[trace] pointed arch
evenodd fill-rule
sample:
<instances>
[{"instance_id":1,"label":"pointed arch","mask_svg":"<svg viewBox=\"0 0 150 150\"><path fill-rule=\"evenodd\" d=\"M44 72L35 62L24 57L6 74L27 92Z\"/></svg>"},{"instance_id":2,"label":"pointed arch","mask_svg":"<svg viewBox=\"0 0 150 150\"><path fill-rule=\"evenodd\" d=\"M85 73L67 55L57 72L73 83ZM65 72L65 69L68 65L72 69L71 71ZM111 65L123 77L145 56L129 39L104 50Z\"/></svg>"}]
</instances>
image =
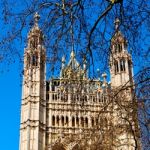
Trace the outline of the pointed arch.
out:
<instances>
[{"instance_id":1,"label":"pointed arch","mask_svg":"<svg viewBox=\"0 0 150 150\"><path fill-rule=\"evenodd\" d=\"M58 127L59 125L59 116L56 117L56 123Z\"/></svg>"},{"instance_id":2,"label":"pointed arch","mask_svg":"<svg viewBox=\"0 0 150 150\"><path fill-rule=\"evenodd\" d=\"M55 126L55 116L53 114L52 119L52 126Z\"/></svg>"},{"instance_id":3,"label":"pointed arch","mask_svg":"<svg viewBox=\"0 0 150 150\"><path fill-rule=\"evenodd\" d=\"M84 127L84 119L85 118L81 117L81 127Z\"/></svg>"},{"instance_id":4,"label":"pointed arch","mask_svg":"<svg viewBox=\"0 0 150 150\"><path fill-rule=\"evenodd\" d=\"M64 126L64 116L61 116L61 125Z\"/></svg>"},{"instance_id":5,"label":"pointed arch","mask_svg":"<svg viewBox=\"0 0 150 150\"><path fill-rule=\"evenodd\" d=\"M125 66L126 68L125 63L125 59L122 58L120 61L120 71L125 71Z\"/></svg>"},{"instance_id":6,"label":"pointed arch","mask_svg":"<svg viewBox=\"0 0 150 150\"><path fill-rule=\"evenodd\" d=\"M85 120L85 124L87 128L88 126L88 118L86 116Z\"/></svg>"},{"instance_id":7,"label":"pointed arch","mask_svg":"<svg viewBox=\"0 0 150 150\"><path fill-rule=\"evenodd\" d=\"M94 126L94 119L95 118L91 117L91 124L93 128Z\"/></svg>"},{"instance_id":8,"label":"pointed arch","mask_svg":"<svg viewBox=\"0 0 150 150\"><path fill-rule=\"evenodd\" d=\"M75 125L75 119L76 118L72 117L72 127L76 126Z\"/></svg>"},{"instance_id":9,"label":"pointed arch","mask_svg":"<svg viewBox=\"0 0 150 150\"><path fill-rule=\"evenodd\" d=\"M66 124L68 127L69 124L69 120L67 115L66 117Z\"/></svg>"},{"instance_id":10,"label":"pointed arch","mask_svg":"<svg viewBox=\"0 0 150 150\"><path fill-rule=\"evenodd\" d=\"M78 128L79 126L79 117L76 117L76 124Z\"/></svg>"},{"instance_id":11,"label":"pointed arch","mask_svg":"<svg viewBox=\"0 0 150 150\"><path fill-rule=\"evenodd\" d=\"M115 74L117 74L119 71L119 67L118 62L119 61L115 60L114 65L115 70Z\"/></svg>"}]
</instances>

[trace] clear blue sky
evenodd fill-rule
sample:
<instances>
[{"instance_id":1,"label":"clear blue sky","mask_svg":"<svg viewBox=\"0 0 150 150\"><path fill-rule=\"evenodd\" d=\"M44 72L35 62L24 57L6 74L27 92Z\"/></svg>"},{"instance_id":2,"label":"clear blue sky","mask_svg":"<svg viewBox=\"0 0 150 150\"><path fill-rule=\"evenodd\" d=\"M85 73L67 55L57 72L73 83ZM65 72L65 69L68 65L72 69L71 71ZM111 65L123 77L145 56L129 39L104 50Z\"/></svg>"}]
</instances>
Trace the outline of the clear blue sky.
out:
<instances>
[{"instance_id":1,"label":"clear blue sky","mask_svg":"<svg viewBox=\"0 0 150 150\"><path fill-rule=\"evenodd\" d=\"M19 149L19 133L20 115L20 110L21 92L21 87L20 68L20 64L16 63L15 64L11 64L11 66L8 66L9 70L8 72L0 73L0 103L1 101L0 108L0 140L1 150L15 150ZM2 69L6 69L7 66L6 66Z\"/></svg>"}]
</instances>

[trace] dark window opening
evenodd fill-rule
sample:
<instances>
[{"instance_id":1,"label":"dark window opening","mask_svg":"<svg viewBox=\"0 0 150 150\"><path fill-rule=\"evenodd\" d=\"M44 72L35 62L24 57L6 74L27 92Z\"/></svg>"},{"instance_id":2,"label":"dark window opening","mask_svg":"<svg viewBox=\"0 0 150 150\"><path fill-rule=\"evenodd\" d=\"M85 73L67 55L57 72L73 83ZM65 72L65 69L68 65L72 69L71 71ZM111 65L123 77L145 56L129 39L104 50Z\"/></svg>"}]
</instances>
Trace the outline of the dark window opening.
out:
<instances>
[{"instance_id":1,"label":"dark window opening","mask_svg":"<svg viewBox=\"0 0 150 150\"><path fill-rule=\"evenodd\" d=\"M118 43L118 44L115 45L115 53L123 51L122 50L122 45Z\"/></svg>"},{"instance_id":2,"label":"dark window opening","mask_svg":"<svg viewBox=\"0 0 150 150\"><path fill-rule=\"evenodd\" d=\"M76 121L77 126L79 126L79 118L77 116Z\"/></svg>"},{"instance_id":3,"label":"dark window opening","mask_svg":"<svg viewBox=\"0 0 150 150\"><path fill-rule=\"evenodd\" d=\"M121 52L122 50L122 45L120 44L118 44L118 51Z\"/></svg>"},{"instance_id":4,"label":"dark window opening","mask_svg":"<svg viewBox=\"0 0 150 150\"><path fill-rule=\"evenodd\" d=\"M62 126L64 126L64 117L62 115L61 120Z\"/></svg>"},{"instance_id":5,"label":"dark window opening","mask_svg":"<svg viewBox=\"0 0 150 150\"><path fill-rule=\"evenodd\" d=\"M55 91L55 86L52 86L52 91Z\"/></svg>"},{"instance_id":6,"label":"dark window opening","mask_svg":"<svg viewBox=\"0 0 150 150\"><path fill-rule=\"evenodd\" d=\"M57 126L59 126L59 117L58 115L56 120Z\"/></svg>"},{"instance_id":7,"label":"dark window opening","mask_svg":"<svg viewBox=\"0 0 150 150\"><path fill-rule=\"evenodd\" d=\"M120 60L120 69L121 71L125 71L125 60L121 59L123 60Z\"/></svg>"},{"instance_id":8,"label":"dark window opening","mask_svg":"<svg viewBox=\"0 0 150 150\"><path fill-rule=\"evenodd\" d=\"M95 97L93 95L93 102L95 102Z\"/></svg>"},{"instance_id":9,"label":"dark window opening","mask_svg":"<svg viewBox=\"0 0 150 150\"><path fill-rule=\"evenodd\" d=\"M72 125L74 128L75 124L75 119L76 118L72 117Z\"/></svg>"},{"instance_id":10,"label":"dark window opening","mask_svg":"<svg viewBox=\"0 0 150 150\"><path fill-rule=\"evenodd\" d=\"M92 128L94 125L94 118L91 119L92 124Z\"/></svg>"},{"instance_id":11,"label":"dark window opening","mask_svg":"<svg viewBox=\"0 0 150 150\"><path fill-rule=\"evenodd\" d=\"M54 98L55 98L56 101L57 99L57 95L56 93Z\"/></svg>"},{"instance_id":12,"label":"dark window opening","mask_svg":"<svg viewBox=\"0 0 150 150\"><path fill-rule=\"evenodd\" d=\"M49 91L49 82L46 82L46 91Z\"/></svg>"},{"instance_id":13,"label":"dark window opening","mask_svg":"<svg viewBox=\"0 0 150 150\"><path fill-rule=\"evenodd\" d=\"M118 61L117 60L114 64L115 69L115 73L116 75L119 71Z\"/></svg>"},{"instance_id":14,"label":"dark window opening","mask_svg":"<svg viewBox=\"0 0 150 150\"><path fill-rule=\"evenodd\" d=\"M37 66L38 64L38 56L37 55L33 55L32 58L32 64L33 66Z\"/></svg>"},{"instance_id":15,"label":"dark window opening","mask_svg":"<svg viewBox=\"0 0 150 150\"><path fill-rule=\"evenodd\" d=\"M27 69L30 65L30 57L31 56L27 55Z\"/></svg>"},{"instance_id":16,"label":"dark window opening","mask_svg":"<svg viewBox=\"0 0 150 150\"><path fill-rule=\"evenodd\" d=\"M87 96L85 96L85 101L87 101Z\"/></svg>"},{"instance_id":17,"label":"dark window opening","mask_svg":"<svg viewBox=\"0 0 150 150\"><path fill-rule=\"evenodd\" d=\"M66 117L66 124L68 127L69 120L67 116Z\"/></svg>"},{"instance_id":18,"label":"dark window opening","mask_svg":"<svg viewBox=\"0 0 150 150\"><path fill-rule=\"evenodd\" d=\"M96 125L98 125L98 118L96 118Z\"/></svg>"},{"instance_id":19,"label":"dark window opening","mask_svg":"<svg viewBox=\"0 0 150 150\"><path fill-rule=\"evenodd\" d=\"M49 100L49 94L46 94L46 99Z\"/></svg>"},{"instance_id":20,"label":"dark window opening","mask_svg":"<svg viewBox=\"0 0 150 150\"><path fill-rule=\"evenodd\" d=\"M85 119L86 127L88 127L88 118Z\"/></svg>"},{"instance_id":21,"label":"dark window opening","mask_svg":"<svg viewBox=\"0 0 150 150\"><path fill-rule=\"evenodd\" d=\"M85 118L81 117L81 126L84 127L84 119Z\"/></svg>"},{"instance_id":22,"label":"dark window opening","mask_svg":"<svg viewBox=\"0 0 150 150\"><path fill-rule=\"evenodd\" d=\"M52 125L55 126L55 116L52 116Z\"/></svg>"},{"instance_id":23,"label":"dark window opening","mask_svg":"<svg viewBox=\"0 0 150 150\"><path fill-rule=\"evenodd\" d=\"M53 93L52 96L52 100L56 99L55 98Z\"/></svg>"}]
</instances>

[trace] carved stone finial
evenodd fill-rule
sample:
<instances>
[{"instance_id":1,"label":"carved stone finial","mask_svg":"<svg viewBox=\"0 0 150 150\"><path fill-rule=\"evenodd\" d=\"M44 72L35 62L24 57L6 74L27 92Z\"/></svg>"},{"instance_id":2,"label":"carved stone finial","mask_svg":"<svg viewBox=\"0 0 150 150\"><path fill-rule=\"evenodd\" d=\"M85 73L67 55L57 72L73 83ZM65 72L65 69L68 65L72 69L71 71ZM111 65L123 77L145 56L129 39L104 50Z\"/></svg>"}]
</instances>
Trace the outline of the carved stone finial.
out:
<instances>
[{"instance_id":1,"label":"carved stone finial","mask_svg":"<svg viewBox=\"0 0 150 150\"><path fill-rule=\"evenodd\" d=\"M103 79L103 83L102 86L105 87L106 87L107 83L106 78L107 78L107 74L105 73L102 74Z\"/></svg>"},{"instance_id":2,"label":"carved stone finial","mask_svg":"<svg viewBox=\"0 0 150 150\"><path fill-rule=\"evenodd\" d=\"M73 49L70 56L72 57L70 58L75 58L75 54Z\"/></svg>"},{"instance_id":3,"label":"carved stone finial","mask_svg":"<svg viewBox=\"0 0 150 150\"><path fill-rule=\"evenodd\" d=\"M119 28L120 22L119 18L116 18L114 23L115 25L115 29L117 30Z\"/></svg>"},{"instance_id":4,"label":"carved stone finial","mask_svg":"<svg viewBox=\"0 0 150 150\"><path fill-rule=\"evenodd\" d=\"M40 15L36 12L34 16L34 21L35 25L38 25L38 22L40 18Z\"/></svg>"},{"instance_id":5,"label":"carved stone finial","mask_svg":"<svg viewBox=\"0 0 150 150\"><path fill-rule=\"evenodd\" d=\"M107 75L108 74L104 73L103 72L102 77L106 80Z\"/></svg>"},{"instance_id":6,"label":"carved stone finial","mask_svg":"<svg viewBox=\"0 0 150 150\"><path fill-rule=\"evenodd\" d=\"M62 63L65 63L65 56L62 56Z\"/></svg>"}]
</instances>

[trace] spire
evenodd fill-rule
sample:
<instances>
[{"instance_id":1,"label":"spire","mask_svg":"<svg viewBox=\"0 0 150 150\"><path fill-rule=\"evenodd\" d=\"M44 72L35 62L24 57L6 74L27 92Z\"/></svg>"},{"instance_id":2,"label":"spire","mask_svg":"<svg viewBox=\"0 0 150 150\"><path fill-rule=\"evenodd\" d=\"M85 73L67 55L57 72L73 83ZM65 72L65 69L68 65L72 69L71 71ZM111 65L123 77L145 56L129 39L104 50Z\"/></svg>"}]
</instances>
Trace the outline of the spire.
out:
<instances>
[{"instance_id":1,"label":"spire","mask_svg":"<svg viewBox=\"0 0 150 150\"><path fill-rule=\"evenodd\" d=\"M73 58L74 60L75 56L74 50L72 50L70 56L72 60Z\"/></svg>"},{"instance_id":2,"label":"spire","mask_svg":"<svg viewBox=\"0 0 150 150\"><path fill-rule=\"evenodd\" d=\"M65 67L65 56L62 56L62 60L61 61L62 65L61 66L60 77L64 76L63 75L63 71Z\"/></svg>"},{"instance_id":3,"label":"spire","mask_svg":"<svg viewBox=\"0 0 150 150\"><path fill-rule=\"evenodd\" d=\"M34 26L33 26L28 34L28 47L33 48L37 48L38 45L42 45L43 43L44 37L43 39L43 34L38 25L38 22L40 18L40 16L37 12L35 13L33 19L34 17Z\"/></svg>"},{"instance_id":4,"label":"spire","mask_svg":"<svg viewBox=\"0 0 150 150\"><path fill-rule=\"evenodd\" d=\"M102 74L103 80L103 84L101 85L105 88L107 86L107 82L106 77L107 79L107 74L105 72Z\"/></svg>"},{"instance_id":5,"label":"spire","mask_svg":"<svg viewBox=\"0 0 150 150\"><path fill-rule=\"evenodd\" d=\"M38 22L40 18L40 15L36 12L34 16L34 25L37 26L38 26Z\"/></svg>"},{"instance_id":6,"label":"spire","mask_svg":"<svg viewBox=\"0 0 150 150\"><path fill-rule=\"evenodd\" d=\"M118 30L120 23L120 22L119 18L116 18L114 23L115 25L115 30Z\"/></svg>"},{"instance_id":7,"label":"spire","mask_svg":"<svg viewBox=\"0 0 150 150\"><path fill-rule=\"evenodd\" d=\"M64 55L62 58L62 62L61 60L62 64L62 68L60 69L64 69L65 65L65 60L66 62L65 57Z\"/></svg>"}]
</instances>

